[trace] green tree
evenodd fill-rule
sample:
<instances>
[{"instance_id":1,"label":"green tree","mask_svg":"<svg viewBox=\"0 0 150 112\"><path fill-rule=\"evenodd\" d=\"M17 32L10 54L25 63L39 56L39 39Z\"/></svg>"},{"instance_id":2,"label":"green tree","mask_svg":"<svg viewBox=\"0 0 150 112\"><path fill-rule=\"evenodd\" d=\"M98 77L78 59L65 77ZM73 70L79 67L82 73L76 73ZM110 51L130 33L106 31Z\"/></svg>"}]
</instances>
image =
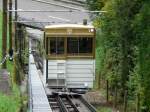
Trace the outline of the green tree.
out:
<instances>
[{"instance_id":1,"label":"green tree","mask_svg":"<svg viewBox=\"0 0 150 112\"><path fill-rule=\"evenodd\" d=\"M105 79L110 81L110 89L113 94L114 89L111 90L111 88L117 87L120 94L120 97L122 100L126 89L128 91L128 95L130 99L136 98L133 94L140 94L141 100L141 108L142 112L150 112L150 70L149 72L150 64L150 8L150 0L105 0L107 1L99 0L87 0L88 5L90 10L103 10L108 11L96 18L94 22L99 29L97 33L100 33L97 38L97 50L99 58L99 70L101 74L105 75Z\"/></svg>"},{"instance_id":2,"label":"green tree","mask_svg":"<svg viewBox=\"0 0 150 112\"><path fill-rule=\"evenodd\" d=\"M107 0L86 0L87 5L90 10L99 10L104 6L104 2Z\"/></svg>"},{"instance_id":3,"label":"green tree","mask_svg":"<svg viewBox=\"0 0 150 112\"><path fill-rule=\"evenodd\" d=\"M126 89L127 90L132 90L133 87L129 86L128 85L128 84L132 85L132 82L129 83L130 78L131 74L135 74L137 65L137 51L136 53L137 44L136 46L137 39L134 32L133 23L135 20L137 14L139 13L142 6L142 0L111 0L103 2L102 0L90 0L89 6L91 10L96 10L94 9L101 10L99 9L105 10L108 12L106 13L101 15L96 21L96 22L100 22L101 34L102 32L101 37L98 37L98 40L104 40L98 42L102 42L100 47L103 48L104 54L106 55L103 55L103 59L99 59L105 61L99 61L102 63L103 67L100 68L100 72L101 71L105 74L107 81L108 79L111 83L112 88L115 86L119 87L121 94L121 96L122 100ZM92 4L98 2L103 3L103 5L95 5L91 6ZM139 80L135 78L133 78L134 76L132 78L138 81L134 82L138 83Z\"/></svg>"},{"instance_id":4,"label":"green tree","mask_svg":"<svg viewBox=\"0 0 150 112\"><path fill-rule=\"evenodd\" d=\"M138 52L139 53L137 58L138 58L139 69L138 71L140 79L140 83L142 88L141 94L142 104L142 112L149 112L150 110L150 70L149 72L150 64L150 18L150 1L148 0L144 0L142 3L142 7L140 11L136 16L134 23L134 30L137 42Z\"/></svg>"}]
</instances>

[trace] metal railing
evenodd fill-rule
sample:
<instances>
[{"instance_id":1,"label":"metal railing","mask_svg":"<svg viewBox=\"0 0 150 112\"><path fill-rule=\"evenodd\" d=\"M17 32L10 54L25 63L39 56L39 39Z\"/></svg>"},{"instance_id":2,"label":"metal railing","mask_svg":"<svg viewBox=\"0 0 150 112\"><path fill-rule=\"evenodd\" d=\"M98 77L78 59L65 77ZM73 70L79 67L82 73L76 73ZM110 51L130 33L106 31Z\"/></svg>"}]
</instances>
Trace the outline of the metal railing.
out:
<instances>
[{"instance_id":1,"label":"metal railing","mask_svg":"<svg viewBox=\"0 0 150 112\"><path fill-rule=\"evenodd\" d=\"M33 107L32 109L33 105L32 105L33 104L33 100L32 100L32 83L31 83L31 70L30 69L31 68L30 66L31 66L31 63L30 63L30 58L29 58L29 73L28 73L29 75L28 75L28 94L29 94L29 103L28 102L29 110L30 110L30 112L32 112ZM29 56L30 57L30 56Z\"/></svg>"}]
</instances>

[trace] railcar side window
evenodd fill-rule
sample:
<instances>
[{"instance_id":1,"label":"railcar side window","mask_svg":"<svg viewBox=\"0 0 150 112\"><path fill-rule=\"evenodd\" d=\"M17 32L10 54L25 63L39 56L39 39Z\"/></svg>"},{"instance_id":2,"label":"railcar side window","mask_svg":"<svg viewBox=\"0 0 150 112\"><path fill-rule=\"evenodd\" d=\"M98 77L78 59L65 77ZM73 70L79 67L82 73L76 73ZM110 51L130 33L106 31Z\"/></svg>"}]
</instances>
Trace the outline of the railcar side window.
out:
<instances>
[{"instance_id":1,"label":"railcar side window","mask_svg":"<svg viewBox=\"0 0 150 112\"><path fill-rule=\"evenodd\" d=\"M59 55L60 54L64 54L64 38L59 37L55 38L52 38L51 36L50 41L49 45L50 44L49 50L49 54L55 55L58 54Z\"/></svg>"},{"instance_id":2,"label":"railcar side window","mask_svg":"<svg viewBox=\"0 0 150 112\"><path fill-rule=\"evenodd\" d=\"M67 39L67 53L72 54L77 54L88 53L92 53L92 48L93 44L92 46L93 41L92 38L85 37L81 37L77 38L70 37L68 38Z\"/></svg>"}]
</instances>

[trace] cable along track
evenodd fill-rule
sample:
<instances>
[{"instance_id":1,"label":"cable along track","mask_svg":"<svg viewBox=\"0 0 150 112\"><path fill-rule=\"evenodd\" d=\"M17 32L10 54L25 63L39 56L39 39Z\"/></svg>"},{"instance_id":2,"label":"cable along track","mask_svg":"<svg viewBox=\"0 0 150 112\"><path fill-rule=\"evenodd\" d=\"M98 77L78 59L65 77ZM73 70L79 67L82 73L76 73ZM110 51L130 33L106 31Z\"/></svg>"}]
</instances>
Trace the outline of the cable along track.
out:
<instances>
[{"instance_id":1,"label":"cable along track","mask_svg":"<svg viewBox=\"0 0 150 112\"><path fill-rule=\"evenodd\" d=\"M75 95L61 94L62 95L57 94L54 94L46 96L48 97L49 103L51 107L53 112L96 112L96 109L90 104L80 95Z\"/></svg>"}]
</instances>

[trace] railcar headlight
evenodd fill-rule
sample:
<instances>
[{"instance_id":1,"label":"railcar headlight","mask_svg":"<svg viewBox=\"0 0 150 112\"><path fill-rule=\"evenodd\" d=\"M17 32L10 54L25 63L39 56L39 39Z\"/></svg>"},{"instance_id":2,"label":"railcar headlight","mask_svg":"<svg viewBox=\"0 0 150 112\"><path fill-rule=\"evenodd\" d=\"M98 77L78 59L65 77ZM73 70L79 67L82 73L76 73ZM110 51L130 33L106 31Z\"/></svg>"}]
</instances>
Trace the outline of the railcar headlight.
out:
<instances>
[{"instance_id":1,"label":"railcar headlight","mask_svg":"<svg viewBox=\"0 0 150 112\"><path fill-rule=\"evenodd\" d=\"M94 32L94 29L92 28L88 31L90 32Z\"/></svg>"}]
</instances>

